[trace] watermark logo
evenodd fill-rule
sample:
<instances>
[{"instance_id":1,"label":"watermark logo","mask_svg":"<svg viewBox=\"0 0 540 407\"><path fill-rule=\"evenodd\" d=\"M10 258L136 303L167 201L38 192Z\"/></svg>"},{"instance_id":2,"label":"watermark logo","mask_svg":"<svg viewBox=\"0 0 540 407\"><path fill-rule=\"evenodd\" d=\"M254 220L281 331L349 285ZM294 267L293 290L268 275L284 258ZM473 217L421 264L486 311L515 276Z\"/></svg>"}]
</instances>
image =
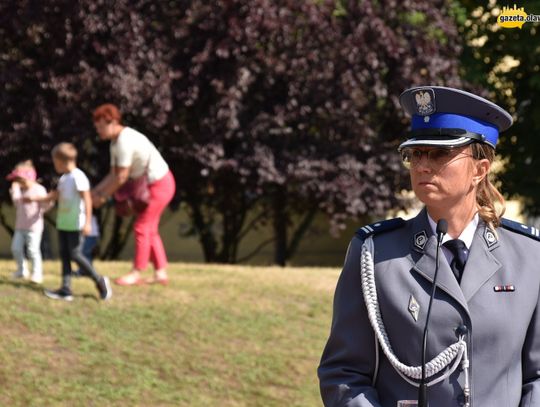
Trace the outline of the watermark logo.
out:
<instances>
[{"instance_id":1,"label":"watermark logo","mask_svg":"<svg viewBox=\"0 0 540 407\"><path fill-rule=\"evenodd\" d=\"M523 24L527 22L540 22L540 15L531 14L527 14L524 9L524 7L517 8L515 4L513 8L507 7L503 7L503 8L497 19L497 23L500 27L507 28L518 28L522 29Z\"/></svg>"}]
</instances>

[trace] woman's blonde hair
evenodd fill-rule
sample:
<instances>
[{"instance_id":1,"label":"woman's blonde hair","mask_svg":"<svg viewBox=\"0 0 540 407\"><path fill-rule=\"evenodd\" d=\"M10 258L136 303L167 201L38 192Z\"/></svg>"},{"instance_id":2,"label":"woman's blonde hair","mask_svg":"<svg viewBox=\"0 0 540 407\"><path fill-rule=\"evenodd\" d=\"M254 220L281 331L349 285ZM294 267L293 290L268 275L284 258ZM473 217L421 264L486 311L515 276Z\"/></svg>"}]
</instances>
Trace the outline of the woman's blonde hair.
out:
<instances>
[{"instance_id":1,"label":"woman's blonde hair","mask_svg":"<svg viewBox=\"0 0 540 407\"><path fill-rule=\"evenodd\" d=\"M489 174L477 185L476 199L479 210L478 212L480 217L493 229L497 228L500 224L500 221L506 209L504 197L492 183L489 178L491 174ZM486 159L491 163L493 163L495 156L495 151L490 145L474 142L471 146L473 158L478 159Z\"/></svg>"}]
</instances>

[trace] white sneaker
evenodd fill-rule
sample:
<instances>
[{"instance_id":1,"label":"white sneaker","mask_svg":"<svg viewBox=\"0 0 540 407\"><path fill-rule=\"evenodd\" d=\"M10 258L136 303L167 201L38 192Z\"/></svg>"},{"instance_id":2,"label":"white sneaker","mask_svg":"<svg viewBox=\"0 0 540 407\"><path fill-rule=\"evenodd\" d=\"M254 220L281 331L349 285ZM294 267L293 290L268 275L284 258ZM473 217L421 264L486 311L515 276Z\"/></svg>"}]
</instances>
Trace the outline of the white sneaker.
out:
<instances>
[{"instance_id":1,"label":"white sneaker","mask_svg":"<svg viewBox=\"0 0 540 407\"><path fill-rule=\"evenodd\" d=\"M41 276L36 276L32 275L30 279L31 282L37 284L42 284L43 282L43 277Z\"/></svg>"},{"instance_id":2,"label":"white sneaker","mask_svg":"<svg viewBox=\"0 0 540 407\"><path fill-rule=\"evenodd\" d=\"M29 272L26 270L24 270L21 272L18 271L12 274L12 278L15 279L28 279L29 277Z\"/></svg>"}]
</instances>

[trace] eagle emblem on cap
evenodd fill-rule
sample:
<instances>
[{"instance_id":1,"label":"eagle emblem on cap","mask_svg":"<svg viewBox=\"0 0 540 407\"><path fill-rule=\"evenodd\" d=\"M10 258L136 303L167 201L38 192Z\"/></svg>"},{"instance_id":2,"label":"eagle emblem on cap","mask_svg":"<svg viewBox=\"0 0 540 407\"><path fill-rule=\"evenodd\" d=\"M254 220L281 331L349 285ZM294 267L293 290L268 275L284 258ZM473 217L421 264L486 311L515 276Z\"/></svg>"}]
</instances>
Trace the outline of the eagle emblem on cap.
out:
<instances>
[{"instance_id":1,"label":"eagle emblem on cap","mask_svg":"<svg viewBox=\"0 0 540 407\"><path fill-rule=\"evenodd\" d=\"M435 106L434 102L435 102L434 94L433 90L429 89L419 90L419 91L415 92L414 97L415 97L416 107L418 114L425 116L433 114L435 111Z\"/></svg>"}]
</instances>

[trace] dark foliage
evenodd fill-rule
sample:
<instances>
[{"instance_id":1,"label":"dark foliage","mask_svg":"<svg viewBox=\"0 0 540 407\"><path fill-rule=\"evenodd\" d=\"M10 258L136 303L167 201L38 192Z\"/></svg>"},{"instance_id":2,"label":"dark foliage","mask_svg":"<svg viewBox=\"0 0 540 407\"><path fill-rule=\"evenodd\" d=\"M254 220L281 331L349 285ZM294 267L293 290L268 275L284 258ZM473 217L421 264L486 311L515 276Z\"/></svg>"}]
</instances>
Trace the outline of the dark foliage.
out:
<instances>
[{"instance_id":1,"label":"dark foliage","mask_svg":"<svg viewBox=\"0 0 540 407\"><path fill-rule=\"evenodd\" d=\"M525 210L531 215L540 217L540 159L538 155L540 148L540 98L536 96L540 93L540 51L537 45L540 27L537 23L525 23L521 29L507 29L498 27L496 23L498 12L502 6L510 6L514 3L479 6L477 2L460 0L455 9L460 13L461 31L468 44L463 53L463 75L469 81L490 90L490 97L508 109L515 116L515 123L507 132L502 133L497 151L505 160L505 167L500 177L502 182L501 189L508 196L521 198L525 205ZM540 15L540 1L529 1L518 6L524 6L526 13Z\"/></svg>"},{"instance_id":2,"label":"dark foliage","mask_svg":"<svg viewBox=\"0 0 540 407\"><path fill-rule=\"evenodd\" d=\"M6 95L0 102L0 167L3 173L24 156L35 158L41 174L51 174L49 148L64 138L76 142L81 150L81 165L95 182L108 171L107 145L96 143L89 115L93 106L106 101L117 102L126 113L126 122L149 136L162 150L178 181L176 203L183 202L192 222L192 232L198 234L207 261L237 262L240 242L248 232L267 223L275 230L266 243L276 244L276 262L282 264L291 257L316 213L326 212L333 232L337 232L349 218L384 215L387 210L402 205L396 194L406 185L395 148L406 126L398 105L399 92L412 85L424 83L457 85L457 33L445 2L242 0L157 2L147 1L118 1L110 8L105 1L81 0L73 2L52 1L38 8L32 1L0 5L1 70Z\"/></svg>"},{"instance_id":3,"label":"dark foliage","mask_svg":"<svg viewBox=\"0 0 540 407\"><path fill-rule=\"evenodd\" d=\"M148 31L144 14L133 12L129 1L117 1L113 10L106 1L85 1L69 2L57 0L45 2L25 1L0 3L0 71L3 95L0 101L0 172L4 174L19 160L32 158L46 187L54 187L55 176L50 155L51 148L60 141L72 141L79 149L79 165L95 183L108 172L108 145L98 142L92 124L90 114L95 106L106 101L118 102L124 109L128 120L135 118L144 121L146 129L153 129L164 122L167 114L167 103L170 99L170 88L167 78L169 67L157 40L142 34ZM116 219L108 244L104 246L108 257L116 257L122 248L117 243L125 240L126 228L122 228L122 219ZM7 183L2 176L1 201L8 201ZM108 214L102 213L101 220Z\"/></svg>"},{"instance_id":4,"label":"dark foliage","mask_svg":"<svg viewBox=\"0 0 540 407\"><path fill-rule=\"evenodd\" d=\"M388 209L401 205L395 194L402 186L401 168L395 153L396 141L405 128L397 101L400 92L412 84L429 83L458 84L455 56L459 53L453 21L446 15L445 3L411 2L311 2L255 0L251 1L191 2L177 27L178 48L174 63L181 76L174 83L174 111L184 119L177 130L189 144L171 154L182 167L179 180L182 198L188 205L208 258L220 261L234 261L245 223L271 218L275 233L277 262L282 263L292 255L300 238L316 212L322 210L328 215L334 232L343 226L345 220L367 215L383 216ZM225 239L218 243L213 228L219 220Z\"/></svg>"}]
</instances>

